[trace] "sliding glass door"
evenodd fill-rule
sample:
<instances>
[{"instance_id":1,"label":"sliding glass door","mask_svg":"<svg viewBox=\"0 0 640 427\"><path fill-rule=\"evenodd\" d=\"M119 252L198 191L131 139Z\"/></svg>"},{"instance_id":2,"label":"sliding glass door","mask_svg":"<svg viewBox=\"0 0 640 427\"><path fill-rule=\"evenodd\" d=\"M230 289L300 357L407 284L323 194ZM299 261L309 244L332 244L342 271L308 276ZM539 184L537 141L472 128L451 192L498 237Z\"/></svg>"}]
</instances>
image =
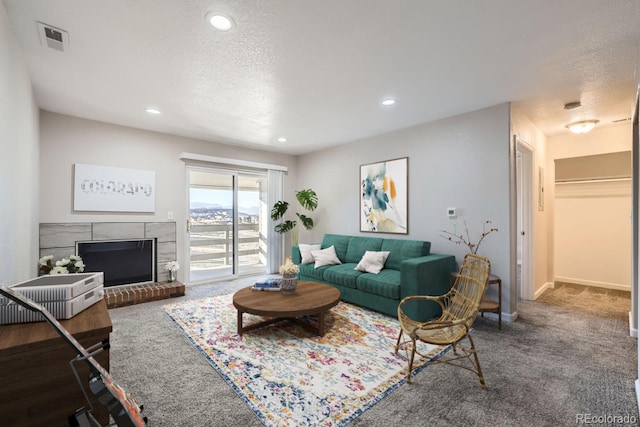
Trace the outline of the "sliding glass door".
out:
<instances>
[{"instance_id":1,"label":"sliding glass door","mask_svg":"<svg viewBox=\"0 0 640 427\"><path fill-rule=\"evenodd\" d=\"M189 216L187 228L189 241L189 283L199 283L243 275L264 273L266 269L266 229L267 225L266 174L190 167L188 171L189 190L188 195L188 206Z\"/></svg>"}]
</instances>

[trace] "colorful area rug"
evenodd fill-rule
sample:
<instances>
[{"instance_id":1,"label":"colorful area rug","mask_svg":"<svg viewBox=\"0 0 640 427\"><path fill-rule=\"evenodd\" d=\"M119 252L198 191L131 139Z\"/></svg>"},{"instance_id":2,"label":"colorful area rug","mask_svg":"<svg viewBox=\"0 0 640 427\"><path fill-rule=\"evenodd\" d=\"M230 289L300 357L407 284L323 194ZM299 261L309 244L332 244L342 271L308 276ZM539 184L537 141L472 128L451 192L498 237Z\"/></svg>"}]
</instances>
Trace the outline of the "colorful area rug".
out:
<instances>
[{"instance_id":1,"label":"colorful area rug","mask_svg":"<svg viewBox=\"0 0 640 427\"><path fill-rule=\"evenodd\" d=\"M404 384L407 360L401 352L397 355L393 352L399 329L398 320L359 307L341 302L330 311L326 318L327 332L323 337L316 336L299 325L285 321L238 335L236 331L237 313L232 304L232 294L162 306L164 310L190 341L255 413L266 426L318 426L329 427L344 426L395 389ZM418 360L416 372L424 368L430 361L443 355L450 348L425 346L422 350L432 358ZM245 326L263 318L245 314ZM311 317L304 321L315 322Z\"/></svg>"}]
</instances>

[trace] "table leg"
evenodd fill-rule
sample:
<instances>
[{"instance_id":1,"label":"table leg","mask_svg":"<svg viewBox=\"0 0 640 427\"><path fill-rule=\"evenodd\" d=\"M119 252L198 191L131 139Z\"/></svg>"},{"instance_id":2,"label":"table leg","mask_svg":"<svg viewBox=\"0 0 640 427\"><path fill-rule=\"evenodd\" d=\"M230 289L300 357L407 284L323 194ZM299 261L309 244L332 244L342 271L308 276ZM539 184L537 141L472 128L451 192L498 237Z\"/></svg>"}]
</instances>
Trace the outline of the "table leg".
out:
<instances>
[{"instance_id":1,"label":"table leg","mask_svg":"<svg viewBox=\"0 0 640 427\"><path fill-rule=\"evenodd\" d=\"M326 313L322 312L318 314L318 335L323 336L324 336L325 332L325 314Z\"/></svg>"},{"instance_id":2,"label":"table leg","mask_svg":"<svg viewBox=\"0 0 640 427\"><path fill-rule=\"evenodd\" d=\"M238 309L237 316L237 332L239 335L242 334L243 330L243 312L239 310Z\"/></svg>"}]
</instances>

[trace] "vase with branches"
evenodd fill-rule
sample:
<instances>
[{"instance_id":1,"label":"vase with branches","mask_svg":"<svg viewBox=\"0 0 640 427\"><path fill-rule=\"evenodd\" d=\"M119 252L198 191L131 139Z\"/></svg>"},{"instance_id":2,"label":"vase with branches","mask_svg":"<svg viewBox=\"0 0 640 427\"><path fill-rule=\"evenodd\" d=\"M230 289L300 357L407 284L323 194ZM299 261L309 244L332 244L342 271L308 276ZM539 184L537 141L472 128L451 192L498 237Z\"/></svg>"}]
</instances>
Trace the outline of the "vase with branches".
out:
<instances>
[{"instance_id":1,"label":"vase with branches","mask_svg":"<svg viewBox=\"0 0 640 427\"><path fill-rule=\"evenodd\" d=\"M498 232L498 228L491 227L491 221L487 220L483 222L483 230L476 244L472 239L466 221L464 223L464 231L462 234L458 234L455 228L453 232L442 230L443 235L440 235L453 243L462 244L468 247L469 251L474 254L476 254L483 240L490 234L494 232Z\"/></svg>"},{"instance_id":2,"label":"vase with branches","mask_svg":"<svg viewBox=\"0 0 640 427\"><path fill-rule=\"evenodd\" d=\"M301 223L307 230L311 230L314 225L313 219L303 213L296 212L297 220L285 220L274 227L275 232L283 234L293 230L293 245L298 244L298 224ZM308 211L314 211L318 205L318 198L316 192L311 189L304 189L296 192L296 199L301 207ZM289 203L285 201L279 201L274 204L270 215L272 220L276 221L282 219L285 215L289 207Z\"/></svg>"}]
</instances>

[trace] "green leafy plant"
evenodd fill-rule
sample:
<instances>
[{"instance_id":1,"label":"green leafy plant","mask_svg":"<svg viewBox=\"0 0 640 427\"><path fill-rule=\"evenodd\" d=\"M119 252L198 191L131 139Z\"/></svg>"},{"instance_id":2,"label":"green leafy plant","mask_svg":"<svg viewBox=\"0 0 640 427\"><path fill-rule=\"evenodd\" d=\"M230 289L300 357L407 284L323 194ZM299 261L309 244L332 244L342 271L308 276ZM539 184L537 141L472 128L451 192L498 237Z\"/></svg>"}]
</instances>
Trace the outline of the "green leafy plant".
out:
<instances>
[{"instance_id":1,"label":"green leafy plant","mask_svg":"<svg viewBox=\"0 0 640 427\"><path fill-rule=\"evenodd\" d=\"M296 227L299 221L308 231L312 229L314 225L313 219L302 213L298 212L296 214L298 220L285 220L275 226L274 230L281 234L294 230L297 231ZM314 211L318 205L318 198L316 192L311 189L304 189L296 192L296 198L301 207L309 211ZM284 217L289 207L289 203L285 201L277 201L274 205L271 211L271 219L276 221ZM294 233L294 244L297 244L297 233Z\"/></svg>"}]
</instances>

